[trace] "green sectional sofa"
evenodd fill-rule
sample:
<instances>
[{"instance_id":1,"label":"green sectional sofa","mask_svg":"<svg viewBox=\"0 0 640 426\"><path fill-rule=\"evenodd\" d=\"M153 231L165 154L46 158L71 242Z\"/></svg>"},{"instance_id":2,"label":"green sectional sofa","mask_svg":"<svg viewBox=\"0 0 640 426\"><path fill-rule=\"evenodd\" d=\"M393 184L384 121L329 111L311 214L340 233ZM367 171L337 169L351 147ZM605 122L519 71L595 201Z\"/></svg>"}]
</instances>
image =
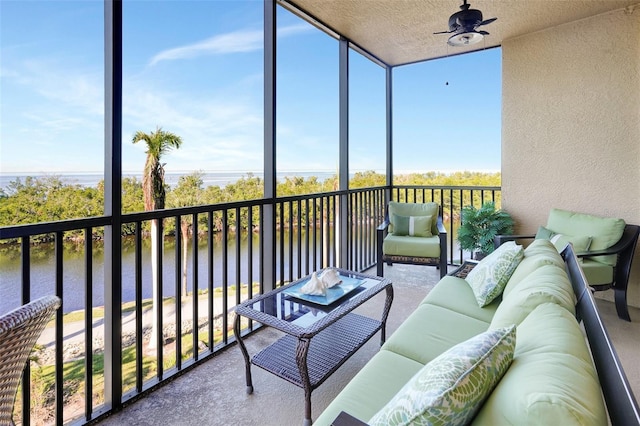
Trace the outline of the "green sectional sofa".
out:
<instances>
[{"instance_id":1,"label":"green sectional sofa","mask_svg":"<svg viewBox=\"0 0 640 426\"><path fill-rule=\"evenodd\" d=\"M419 378L432 364L444 361L461 343L496 330L504 330L515 325L515 347L512 351L512 360L505 372L495 372L496 382L478 402L455 407L456 411L469 411L463 424L486 425L556 424L574 425L640 424L639 410L616 354L609 341L571 244L560 255L549 240L537 240L524 250L501 295L484 307L480 306L467 280L453 275L445 276L384 344L381 349L345 387L313 424L322 425L403 424L403 414L394 417L396 407L401 411L420 402L414 391L420 384ZM440 424L452 424L452 420L442 416ZM582 327L576 316L583 320Z\"/></svg>"}]
</instances>

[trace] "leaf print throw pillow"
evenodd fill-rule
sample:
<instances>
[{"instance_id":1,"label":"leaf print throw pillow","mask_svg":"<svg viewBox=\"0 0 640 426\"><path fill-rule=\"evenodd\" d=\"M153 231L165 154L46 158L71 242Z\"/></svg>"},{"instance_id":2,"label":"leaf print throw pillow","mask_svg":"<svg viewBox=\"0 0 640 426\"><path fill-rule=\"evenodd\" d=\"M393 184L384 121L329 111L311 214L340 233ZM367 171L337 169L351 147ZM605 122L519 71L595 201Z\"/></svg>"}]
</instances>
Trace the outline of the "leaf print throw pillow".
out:
<instances>
[{"instance_id":1,"label":"leaf print throw pillow","mask_svg":"<svg viewBox=\"0 0 640 426\"><path fill-rule=\"evenodd\" d=\"M512 241L503 244L477 264L467 276L465 279L472 289L479 307L483 307L489 304L496 298L501 295L509 279L517 267L524 256L522 246L518 245Z\"/></svg>"},{"instance_id":2,"label":"leaf print throw pillow","mask_svg":"<svg viewBox=\"0 0 640 426\"><path fill-rule=\"evenodd\" d=\"M455 346L434 359L417 372L393 398L367 422L373 426L442 425L466 425L472 420L488 396L508 369L513 359L516 339L516 326L513 326L487 331Z\"/></svg>"}]
</instances>

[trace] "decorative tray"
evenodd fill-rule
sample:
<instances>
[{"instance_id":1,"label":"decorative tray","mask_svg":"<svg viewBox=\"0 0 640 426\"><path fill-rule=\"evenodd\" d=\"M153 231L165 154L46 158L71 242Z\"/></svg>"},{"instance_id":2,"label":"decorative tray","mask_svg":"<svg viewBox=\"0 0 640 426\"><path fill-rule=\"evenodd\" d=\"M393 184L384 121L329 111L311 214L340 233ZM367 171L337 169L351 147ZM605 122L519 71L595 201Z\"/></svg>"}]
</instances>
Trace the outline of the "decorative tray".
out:
<instances>
[{"instance_id":1,"label":"decorative tray","mask_svg":"<svg viewBox=\"0 0 640 426\"><path fill-rule=\"evenodd\" d=\"M364 279L344 276L340 275L342 282L330 288L328 288L326 296L321 296L305 294L300 292L300 288L306 284L311 278L309 277L290 287L282 291L286 295L321 305L329 305L352 291L359 287L364 283Z\"/></svg>"}]
</instances>

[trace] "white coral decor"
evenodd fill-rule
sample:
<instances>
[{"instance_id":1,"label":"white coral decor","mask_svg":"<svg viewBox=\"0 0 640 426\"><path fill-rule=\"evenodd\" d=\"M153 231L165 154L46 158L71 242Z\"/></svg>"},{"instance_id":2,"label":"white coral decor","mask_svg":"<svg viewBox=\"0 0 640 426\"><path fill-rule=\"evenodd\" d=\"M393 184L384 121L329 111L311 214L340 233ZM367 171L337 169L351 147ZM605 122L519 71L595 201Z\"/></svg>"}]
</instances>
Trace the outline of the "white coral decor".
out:
<instances>
[{"instance_id":1,"label":"white coral decor","mask_svg":"<svg viewBox=\"0 0 640 426\"><path fill-rule=\"evenodd\" d=\"M321 280L317 277L317 273L314 271L309 281L305 285L300 288L300 292L304 294L321 296L325 296L327 291L327 285Z\"/></svg>"},{"instance_id":2,"label":"white coral decor","mask_svg":"<svg viewBox=\"0 0 640 426\"><path fill-rule=\"evenodd\" d=\"M342 282L342 280L339 275L338 270L331 268L324 271L321 276L321 279L328 289Z\"/></svg>"}]
</instances>

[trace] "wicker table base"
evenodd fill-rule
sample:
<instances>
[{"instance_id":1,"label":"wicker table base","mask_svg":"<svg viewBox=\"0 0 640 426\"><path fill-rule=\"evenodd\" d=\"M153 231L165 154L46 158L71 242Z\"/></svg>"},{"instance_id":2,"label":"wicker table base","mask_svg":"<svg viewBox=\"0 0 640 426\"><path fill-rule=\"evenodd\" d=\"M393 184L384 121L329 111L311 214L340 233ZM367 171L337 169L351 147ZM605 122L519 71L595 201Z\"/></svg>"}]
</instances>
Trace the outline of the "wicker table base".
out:
<instances>
[{"instance_id":1,"label":"wicker table base","mask_svg":"<svg viewBox=\"0 0 640 426\"><path fill-rule=\"evenodd\" d=\"M340 274L346 274L367 280L367 284L362 290L347 296L331 305L324 308L325 316L318 320L306 325L291 320L299 317L299 312L304 312L310 307L305 302L284 296L281 288L243 303L236 308L236 317L234 325L234 332L245 361L247 392L252 394L253 388L251 373L251 363L305 390L305 413L303 425L311 425L311 392L319 386L374 335L381 331L381 345L386 339L385 331L386 322L393 297L393 289L390 281L377 277L372 277L341 270ZM249 318L283 331L287 334L251 358L243 341L240 326L240 316ZM383 290L387 292L381 320L370 318L351 312L358 306L364 303Z\"/></svg>"}]
</instances>

